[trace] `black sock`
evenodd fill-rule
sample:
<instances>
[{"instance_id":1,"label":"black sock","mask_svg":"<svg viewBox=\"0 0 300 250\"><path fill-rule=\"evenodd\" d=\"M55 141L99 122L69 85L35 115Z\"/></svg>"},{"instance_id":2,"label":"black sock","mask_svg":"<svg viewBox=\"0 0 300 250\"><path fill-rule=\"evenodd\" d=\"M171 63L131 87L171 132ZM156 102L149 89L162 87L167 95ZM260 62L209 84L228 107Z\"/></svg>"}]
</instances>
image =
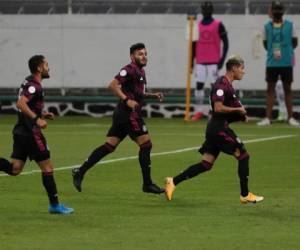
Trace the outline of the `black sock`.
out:
<instances>
[{"instance_id":1,"label":"black sock","mask_svg":"<svg viewBox=\"0 0 300 250\"><path fill-rule=\"evenodd\" d=\"M152 145L151 141L149 141L141 145L140 146L139 157L139 161L142 172L143 180L143 184L146 185L152 184L151 173L151 162L150 155L152 147Z\"/></svg>"},{"instance_id":2,"label":"black sock","mask_svg":"<svg viewBox=\"0 0 300 250\"><path fill-rule=\"evenodd\" d=\"M53 174L53 172L42 172L42 181L45 188L47 192L50 204L53 205L55 205L59 204L58 199L58 197L56 185Z\"/></svg>"},{"instance_id":3,"label":"black sock","mask_svg":"<svg viewBox=\"0 0 300 250\"><path fill-rule=\"evenodd\" d=\"M92 167L99 161L104 157L115 150L115 146L112 145L108 143L106 143L102 145L94 150L88 158L83 164L80 168L80 173L83 175Z\"/></svg>"},{"instance_id":4,"label":"black sock","mask_svg":"<svg viewBox=\"0 0 300 250\"><path fill-rule=\"evenodd\" d=\"M10 175L14 175L13 172L13 168L11 163L7 160L3 158L0 158L0 171L2 171Z\"/></svg>"},{"instance_id":5,"label":"black sock","mask_svg":"<svg viewBox=\"0 0 300 250\"><path fill-rule=\"evenodd\" d=\"M192 165L186 169L186 170L175 177L174 177L173 181L175 185L176 185L183 181L191 178L196 176L201 173L205 172L211 169L213 165L213 164L203 160L202 162Z\"/></svg>"},{"instance_id":6,"label":"black sock","mask_svg":"<svg viewBox=\"0 0 300 250\"><path fill-rule=\"evenodd\" d=\"M249 167L249 156L246 152L242 157L239 157L238 168L238 174L240 179L240 183L241 195L245 197L246 196L247 196L249 191L248 189L248 185Z\"/></svg>"}]
</instances>

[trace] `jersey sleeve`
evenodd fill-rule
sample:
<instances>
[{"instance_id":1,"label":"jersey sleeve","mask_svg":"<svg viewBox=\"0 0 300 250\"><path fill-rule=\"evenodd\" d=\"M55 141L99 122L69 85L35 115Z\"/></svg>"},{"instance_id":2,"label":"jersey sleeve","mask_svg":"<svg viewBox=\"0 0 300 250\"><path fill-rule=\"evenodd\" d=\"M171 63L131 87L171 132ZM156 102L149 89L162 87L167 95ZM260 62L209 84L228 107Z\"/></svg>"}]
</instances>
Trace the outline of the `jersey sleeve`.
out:
<instances>
[{"instance_id":1,"label":"jersey sleeve","mask_svg":"<svg viewBox=\"0 0 300 250\"><path fill-rule=\"evenodd\" d=\"M20 96L25 96L29 101L37 94L38 90L33 84L27 83L29 84L27 84L20 89L20 91L19 96L22 97Z\"/></svg>"},{"instance_id":2,"label":"jersey sleeve","mask_svg":"<svg viewBox=\"0 0 300 250\"><path fill-rule=\"evenodd\" d=\"M224 87L222 86L214 86L212 90L211 97L212 101L215 102L221 102L223 103L225 99L225 93L226 91Z\"/></svg>"},{"instance_id":3,"label":"jersey sleeve","mask_svg":"<svg viewBox=\"0 0 300 250\"><path fill-rule=\"evenodd\" d=\"M126 67L123 67L115 77L116 81L117 79L118 81L121 85L125 83L129 79L132 77L132 70L128 67L124 66Z\"/></svg>"}]
</instances>

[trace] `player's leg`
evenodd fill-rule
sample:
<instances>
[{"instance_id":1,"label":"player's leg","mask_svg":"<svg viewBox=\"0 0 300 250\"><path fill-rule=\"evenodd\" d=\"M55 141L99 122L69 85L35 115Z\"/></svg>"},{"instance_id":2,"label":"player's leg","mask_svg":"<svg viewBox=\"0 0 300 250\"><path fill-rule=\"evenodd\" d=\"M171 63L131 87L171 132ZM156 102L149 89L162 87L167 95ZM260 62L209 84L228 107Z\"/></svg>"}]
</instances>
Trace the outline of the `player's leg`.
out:
<instances>
[{"instance_id":1,"label":"player's leg","mask_svg":"<svg viewBox=\"0 0 300 250\"><path fill-rule=\"evenodd\" d=\"M272 67L267 67L266 70L267 94L266 101L266 116L264 119L257 123L257 125L262 126L266 126L271 124L272 117L272 113L275 95L275 90L276 84L279 78L279 69Z\"/></svg>"},{"instance_id":2,"label":"player's leg","mask_svg":"<svg viewBox=\"0 0 300 250\"><path fill-rule=\"evenodd\" d=\"M260 202L264 200L264 196L259 196L249 192L248 186L249 168L249 161L250 157L247 151L242 147L243 148L236 148L236 149L233 155L235 156L238 161L238 174L240 181L240 191L241 189L240 196L240 202L244 204L249 203L255 203Z\"/></svg>"},{"instance_id":3,"label":"player's leg","mask_svg":"<svg viewBox=\"0 0 300 250\"><path fill-rule=\"evenodd\" d=\"M11 162L4 158L0 158L0 171L2 171L8 174L8 175L15 176L21 173L24 167L26 159L25 161L17 159L12 159Z\"/></svg>"},{"instance_id":4,"label":"player's leg","mask_svg":"<svg viewBox=\"0 0 300 250\"><path fill-rule=\"evenodd\" d=\"M249 192L248 188L249 166L249 155L245 148L245 147L241 140L237 136L233 130L229 128L225 128L220 134L218 143L220 148L222 152L235 156L238 161L238 174L240 181L240 202L245 203L251 202L253 203L262 201L264 198L260 196L257 196Z\"/></svg>"},{"instance_id":5,"label":"player's leg","mask_svg":"<svg viewBox=\"0 0 300 250\"><path fill-rule=\"evenodd\" d=\"M42 182L45 189L47 193L49 201L49 208L48 210L50 213L67 214L73 213L75 209L66 207L64 205L59 203L57 189L56 184L53 173L53 165L51 161L46 155L46 153L44 153L44 154L37 157L36 161L41 170L42 174ZM43 160L39 160L41 159L45 159Z\"/></svg>"},{"instance_id":6,"label":"player's leg","mask_svg":"<svg viewBox=\"0 0 300 250\"><path fill-rule=\"evenodd\" d=\"M0 171L2 171L8 174L9 175L15 176L22 172L23 169L28 155L28 141L26 136L14 135L13 138L13 151L11 155L12 160L11 161L11 162L4 158L0 158Z\"/></svg>"},{"instance_id":7,"label":"player's leg","mask_svg":"<svg viewBox=\"0 0 300 250\"><path fill-rule=\"evenodd\" d=\"M118 137L112 136L108 136L105 143L93 150L93 151L80 167L72 169L73 183L76 189L80 192L82 191L81 186L84 176L88 170L92 168L98 162L107 155L111 153L115 150L122 139Z\"/></svg>"},{"instance_id":8,"label":"player's leg","mask_svg":"<svg viewBox=\"0 0 300 250\"><path fill-rule=\"evenodd\" d=\"M188 168L176 176L174 177L166 177L165 182L165 192L167 200L172 200L172 197L175 190L175 187L183 181L190 179L202 173L209 171L212 167L217 157L212 154L208 153L204 153L200 162L189 166Z\"/></svg>"},{"instance_id":9,"label":"player's leg","mask_svg":"<svg viewBox=\"0 0 300 250\"><path fill-rule=\"evenodd\" d=\"M84 176L89 169L90 169L98 162L107 155L113 152L121 141L126 137L127 133L123 125L119 122L117 117L113 116L113 121L112 125L107 133L106 142L95 149L93 151L84 163L78 168L72 168L73 183L76 189L77 189L80 193L82 189L81 186Z\"/></svg>"},{"instance_id":10,"label":"player's leg","mask_svg":"<svg viewBox=\"0 0 300 250\"><path fill-rule=\"evenodd\" d=\"M292 101L293 103L292 91L291 87L293 80L293 68L291 67L286 67L288 68L284 68L282 74L282 79L285 97L285 101L287 110L288 119L288 123L293 126L299 126L299 125L298 121L293 118L293 106Z\"/></svg>"},{"instance_id":11,"label":"player's leg","mask_svg":"<svg viewBox=\"0 0 300 250\"><path fill-rule=\"evenodd\" d=\"M151 139L148 133L148 131L146 134L136 132L134 133L130 133L130 137L134 140L139 147L139 161L142 173L143 181L143 191L147 193L152 193L159 194L164 192L164 189L161 188L154 184L151 177L151 159L150 157L152 148L152 144ZM143 123L142 127L144 127L144 132L146 132L145 126ZM141 134L143 134L136 137L135 137L136 133Z\"/></svg>"},{"instance_id":12,"label":"player's leg","mask_svg":"<svg viewBox=\"0 0 300 250\"><path fill-rule=\"evenodd\" d=\"M195 99L195 112L193 117L192 118L193 122L194 121L201 119L203 115L203 107L205 95L204 89L205 83L207 76L207 70L206 65L198 64L196 66L196 74L195 72L196 80L196 86L194 91Z\"/></svg>"},{"instance_id":13,"label":"player's leg","mask_svg":"<svg viewBox=\"0 0 300 250\"><path fill-rule=\"evenodd\" d=\"M276 89L275 87L276 93L276 98L278 105L279 108L277 109L279 110L278 113L277 120L279 121L283 121L287 119L286 109L285 98L284 90L282 81L280 80L279 80L276 85Z\"/></svg>"}]
</instances>

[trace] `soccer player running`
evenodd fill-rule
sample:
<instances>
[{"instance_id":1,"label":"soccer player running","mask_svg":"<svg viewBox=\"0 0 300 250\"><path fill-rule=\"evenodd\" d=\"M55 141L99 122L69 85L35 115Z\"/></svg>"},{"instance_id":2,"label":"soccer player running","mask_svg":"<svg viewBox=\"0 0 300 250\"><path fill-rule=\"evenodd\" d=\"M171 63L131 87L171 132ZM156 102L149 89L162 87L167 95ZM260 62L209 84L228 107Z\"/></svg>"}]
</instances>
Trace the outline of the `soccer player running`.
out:
<instances>
[{"instance_id":1,"label":"soccer player running","mask_svg":"<svg viewBox=\"0 0 300 250\"><path fill-rule=\"evenodd\" d=\"M238 161L238 173L240 180L240 190L241 188L240 199L241 203L254 203L262 201L264 197L255 195L248 190L249 160L249 155L244 146L244 145L231 128L229 128L229 123L237 121L247 121L246 111L236 94L232 84L234 80L241 80L245 72L243 59L238 56L231 56L226 63L226 74L218 79L213 86L210 94L210 98L212 110L212 116L208 123L206 130L206 139L199 151L203 155L202 160L198 163L190 166L186 170L175 177L166 177L165 192L167 200L171 200L176 186L183 181L187 180L211 169L220 152L223 152L234 156Z\"/></svg>"},{"instance_id":2,"label":"soccer player running","mask_svg":"<svg viewBox=\"0 0 300 250\"><path fill-rule=\"evenodd\" d=\"M159 194L165 191L152 182L151 175L151 165L150 154L152 147L151 140L146 126L142 117L141 111L144 98L155 98L162 102L163 96L162 92L152 93L145 92L146 86L146 78L144 68L147 63L147 51L143 43L132 44L130 48L130 53L131 63L123 67L120 71L110 83L109 88L120 100L115 109L113 115L113 120L112 125L107 134L106 142L102 145L95 149L81 167L72 169L73 183L76 189L81 193L81 187L82 181L86 172L105 156L113 152L124 138L128 135L139 147L139 161L142 172L143 180L143 192L150 193Z\"/></svg>"},{"instance_id":3,"label":"soccer player running","mask_svg":"<svg viewBox=\"0 0 300 250\"><path fill-rule=\"evenodd\" d=\"M44 102L44 94L42 84L42 80L49 77L49 67L47 61L43 55L35 55L29 59L28 65L32 74L25 79L19 90L19 97L16 105L18 109L18 120L13 130L13 145L12 162L0 157L0 171L3 171L9 175L15 176L21 173L28 157L31 160L35 160L37 164L40 168L42 173L42 182L47 192L50 204L48 211L51 213L66 214L72 213L75 209L66 207L62 204L59 203L56 185L53 174L53 165L50 159L50 152L48 149L46 140L41 131L41 129L47 129L47 123L45 119L54 119L54 114L50 112L43 112Z\"/></svg>"}]
</instances>

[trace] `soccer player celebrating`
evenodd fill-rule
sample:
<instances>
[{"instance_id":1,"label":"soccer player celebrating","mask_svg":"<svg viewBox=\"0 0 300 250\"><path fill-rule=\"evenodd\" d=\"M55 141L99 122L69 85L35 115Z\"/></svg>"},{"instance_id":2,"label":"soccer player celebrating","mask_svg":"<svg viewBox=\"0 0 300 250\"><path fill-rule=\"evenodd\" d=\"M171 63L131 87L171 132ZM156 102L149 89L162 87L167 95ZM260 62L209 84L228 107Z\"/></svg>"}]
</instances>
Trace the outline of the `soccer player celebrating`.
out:
<instances>
[{"instance_id":1,"label":"soccer player celebrating","mask_svg":"<svg viewBox=\"0 0 300 250\"><path fill-rule=\"evenodd\" d=\"M149 193L159 194L165 191L152 182L150 170L151 165L150 154L152 146L151 140L146 126L142 117L141 111L144 98L155 98L162 102L163 95L161 92L153 93L149 93L145 92L146 86L146 78L144 68L147 63L147 51L143 43L132 44L130 48L130 53L131 63L123 67L120 71L110 83L109 88L120 100L114 111L112 125L107 134L106 142L102 145L95 149L81 167L72 169L73 183L76 189L81 193L81 184L84 177L85 173L104 157L114 151L122 140L128 135L139 147L139 162L141 167L143 179L143 191Z\"/></svg>"},{"instance_id":2,"label":"soccer player celebrating","mask_svg":"<svg viewBox=\"0 0 300 250\"><path fill-rule=\"evenodd\" d=\"M255 195L248 190L249 160L249 155L245 149L244 145L234 132L233 130L229 128L229 123L237 121L247 121L246 111L239 100L232 84L234 80L241 80L245 72L243 59L238 56L231 56L226 63L226 74L218 79L213 86L211 91L210 98L212 110L212 116L208 123L206 131L206 139L199 151L203 156L201 162L198 163L191 166L174 178L170 177L166 178L165 192L167 200L171 200L176 186L183 181L191 178L199 174L210 170L212 167L220 152L223 152L234 156L238 161L238 173L240 180L240 190L241 188L240 199L241 203L254 203L262 201L265 198Z\"/></svg>"},{"instance_id":3,"label":"soccer player celebrating","mask_svg":"<svg viewBox=\"0 0 300 250\"><path fill-rule=\"evenodd\" d=\"M0 171L3 171L9 175L15 176L22 172L28 156L30 160L35 160L42 172L42 181L48 195L50 205L48 210L50 213L67 214L73 213L74 209L66 207L59 203L56 185L53 174L53 165L50 159L50 152L48 149L46 140L41 131L47 127L47 123L45 119L54 119L54 114L50 112L43 112L44 102L44 94L42 86L42 80L49 77L49 68L48 63L44 56L40 55L35 55L29 59L28 65L32 75L26 78L19 91L19 98L17 102L18 114L18 120L13 130L13 145L12 162L0 157Z\"/></svg>"}]
</instances>

